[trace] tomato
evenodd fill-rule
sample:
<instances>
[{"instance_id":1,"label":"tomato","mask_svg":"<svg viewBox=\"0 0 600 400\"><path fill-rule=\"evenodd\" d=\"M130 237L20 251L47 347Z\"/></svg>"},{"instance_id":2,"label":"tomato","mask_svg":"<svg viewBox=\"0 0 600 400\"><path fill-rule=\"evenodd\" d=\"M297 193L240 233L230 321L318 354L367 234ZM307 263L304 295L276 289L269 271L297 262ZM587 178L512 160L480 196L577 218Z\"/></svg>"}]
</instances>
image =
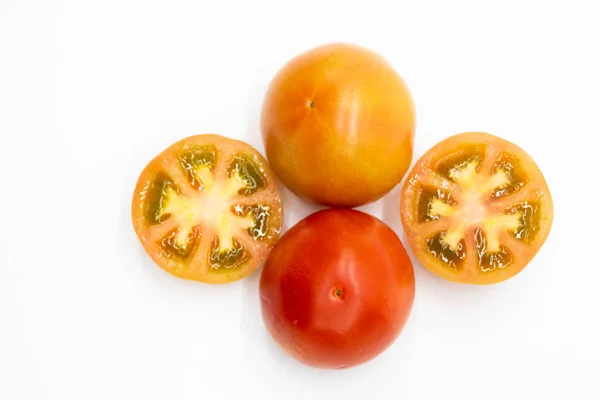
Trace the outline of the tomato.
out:
<instances>
[{"instance_id":1,"label":"tomato","mask_svg":"<svg viewBox=\"0 0 600 400\"><path fill-rule=\"evenodd\" d=\"M246 143L216 135L205 134L186 138L173 144L154 158L142 171L135 188L132 204L132 220L135 231L146 251L159 266L176 277L210 283L224 283L240 279L256 269L279 238L283 220L283 209L275 177L266 161L259 152Z\"/></svg>"},{"instance_id":2,"label":"tomato","mask_svg":"<svg viewBox=\"0 0 600 400\"><path fill-rule=\"evenodd\" d=\"M415 110L409 90L401 77L381 56L367 49L355 45L334 43L318 47L301 54L289 61L274 77L264 98L261 120L261 130L268 160L281 181L298 196L323 205L355 207L377 200L398 184L406 173L412 161L415 120Z\"/></svg>"},{"instance_id":3,"label":"tomato","mask_svg":"<svg viewBox=\"0 0 600 400\"><path fill-rule=\"evenodd\" d=\"M436 275L451 281L472 284L493 284L509 279L525 268L542 246L550 231L553 219L553 201L542 172L527 153L516 145L491 134L479 132L469 132L452 136L434 146L419 159L409 174L403 186L401 197L401 218L411 248L420 262Z\"/></svg>"},{"instance_id":4,"label":"tomato","mask_svg":"<svg viewBox=\"0 0 600 400\"><path fill-rule=\"evenodd\" d=\"M267 258L262 271L259 288L262 314L267 329L278 344L293 357L310 366L331 369L337 369L355 366L376 357L393 343L403 328L413 305L415 290L414 272L411 262L400 240L390 228L378 219L360 211L339 208L322 210L307 217L286 232Z\"/></svg>"}]
</instances>

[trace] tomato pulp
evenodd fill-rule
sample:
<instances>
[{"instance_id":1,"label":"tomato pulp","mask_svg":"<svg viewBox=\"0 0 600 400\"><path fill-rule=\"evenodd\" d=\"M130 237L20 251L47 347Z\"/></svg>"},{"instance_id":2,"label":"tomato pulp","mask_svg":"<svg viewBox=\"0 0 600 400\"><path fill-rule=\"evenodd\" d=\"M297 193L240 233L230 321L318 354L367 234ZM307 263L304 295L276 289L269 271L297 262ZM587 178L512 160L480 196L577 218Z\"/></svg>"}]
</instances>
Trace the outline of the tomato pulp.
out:
<instances>
[{"instance_id":1,"label":"tomato pulp","mask_svg":"<svg viewBox=\"0 0 600 400\"><path fill-rule=\"evenodd\" d=\"M379 219L359 211L348 209L327 209L310 215L286 232L267 258L260 278L260 292L262 315L268 331L284 350L303 363L316 367L332 369L351 367L365 362L377 356L392 344L403 328L413 305L415 290L414 271L410 260L398 236Z\"/></svg>"},{"instance_id":2,"label":"tomato pulp","mask_svg":"<svg viewBox=\"0 0 600 400\"><path fill-rule=\"evenodd\" d=\"M216 135L205 134L189 137L170 146L151 161L141 173L136 186L132 202L132 218L135 231L145 249L158 266L177 277L211 283L225 283L240 279L255 270L278 239L282 228L283 210L275 177L267 163L260 153L246 143Z\"/></svg>"},{"instance_id":3,"label":"tomato pulp","mask_svg":"<svg viewBox=\"0 0 600 400\"><path fill-rule=\"evenodd\" d=\"M542 172L527 153L515 144L485 132L469 132L452 136L435 145L420 158L407 177L401 195L401 216L410 246L421 263L434 274L451 281L474 284L493 284L509 279L524 269L543 245L550 231L553 219L553 204L551 195Z\"/></svg>"}]
</instances>

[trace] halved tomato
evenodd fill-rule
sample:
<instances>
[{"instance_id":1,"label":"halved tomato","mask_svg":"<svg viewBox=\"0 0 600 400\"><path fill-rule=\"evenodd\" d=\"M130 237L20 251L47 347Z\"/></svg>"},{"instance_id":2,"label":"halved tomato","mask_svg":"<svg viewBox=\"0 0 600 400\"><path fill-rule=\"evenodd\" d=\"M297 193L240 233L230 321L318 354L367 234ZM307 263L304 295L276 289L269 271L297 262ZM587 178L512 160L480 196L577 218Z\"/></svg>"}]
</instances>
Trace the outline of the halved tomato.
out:
<instances>
[{"instance_id":1,"label":"halved tomato","mask_svg":"<svg viewBox=\"0 0 600 400\"><path fill-rule=\"evenodd\" d=\"M544 243L550 231L553 219L553 201L542 172L527 153L516 145L493 135L481 132L469 132L453 136L437 144L423 155L412 169L403 186L401 204L401 217L409 244L418 259L424 266L437 275L451 281L474 284L491 284L503 281L517 274L528 264Z\"/></svg>"},{"instance_id":2,"label":"halved tomato","mask_svg":"<svg viewBox=\"0 0 600 400\"><path fill-rule=\"evenodd\" d=\"M279 238L283 220L283 209L275 177L263 156L255 149L246 143L217 135L205 134L186 138L170 146L151 161L141 173L135 189L132 205L132 218L135 231L146 251L160 267L177 277L211 283L225 283L240 279L256 269Z\"/></svg>"}]
</instances>

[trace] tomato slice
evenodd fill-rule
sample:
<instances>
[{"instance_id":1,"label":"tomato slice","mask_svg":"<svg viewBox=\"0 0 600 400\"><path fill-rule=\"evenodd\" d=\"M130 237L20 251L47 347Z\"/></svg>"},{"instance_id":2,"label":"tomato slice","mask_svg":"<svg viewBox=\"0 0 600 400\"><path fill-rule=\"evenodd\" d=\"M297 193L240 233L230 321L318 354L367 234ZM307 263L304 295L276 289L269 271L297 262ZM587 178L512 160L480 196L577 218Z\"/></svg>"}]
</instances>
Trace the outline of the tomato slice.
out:
<instances>
[{"instance_id":1,"label":"tomato slice","mask_svg":"<svg viewBox=\"0 0 600 400\"><path fill-rule=\"evenodd\" d=\"M263 156L255 149L246 143L216 135L204 134L186 138L172 145L157 156L144 168L137 182L132 203L132 218L134 229L146 251L161 268L178 277L209 283L226 283L240 279L254 271L265 258L280 236L283 220L283 208L275 176Z\"/></svg>"},{"instance_id":2,"label":"tomato slice","mask_svg":"<svg viewBox=\"0 0 600 400\"><path fill-rule=\"evenodd\" d=\"M517 145L490 134L481 132L468 132L453 136L439 143L425 153L413 167L403 186L401 198L401 217L409 244L419 261L428 269L437 275L451 281L473 284L491 284L501 282L519 273L531 260L543 245L550 231L553 219L553 200L541 171L528 154Z\"/></svg>"}]
</instances>

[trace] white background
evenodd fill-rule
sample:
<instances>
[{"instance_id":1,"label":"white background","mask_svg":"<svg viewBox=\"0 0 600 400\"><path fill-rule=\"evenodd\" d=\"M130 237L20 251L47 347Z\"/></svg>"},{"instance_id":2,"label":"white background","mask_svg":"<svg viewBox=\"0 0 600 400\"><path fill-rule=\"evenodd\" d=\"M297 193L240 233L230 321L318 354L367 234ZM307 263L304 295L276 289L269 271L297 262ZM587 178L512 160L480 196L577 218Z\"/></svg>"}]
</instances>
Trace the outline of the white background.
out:
<instances>
[{"instance_id":1,"label":"white background","mask_svg":"<svg viewBox=\"0 0 600 400\"><path fill-rule=\"evenodd\" d=\"M360 1L264 1L0 0L0 399L298 399L523 399L527 398L600 399L600 298L598 138L600 134L600 28L596 1ZM479 129L510 139L528 151L545 174L554 199L555 219L551 234L537 257L519 276L491 287L468 287L441 281L415 262L417 293L414 309L401 337L387 352L368 364L342 372L308 369L286 356L268 336L261 321L257 291L258 273L231 285L216 287L175 279L154 265L137 241L130 222L130 198L139 173L148 161L172 142L193 134L212 132L246 140L263 152L258 123L262 96L271 77L289 58L313 46L333 41L356 42L380 52L397 68L412 89L418 112L415 158L447 135ZM399 190L364 209L389 223L404 241L398 210ZM287 227L316 209L284 191Z\"/></svg>"}]
</instances>

